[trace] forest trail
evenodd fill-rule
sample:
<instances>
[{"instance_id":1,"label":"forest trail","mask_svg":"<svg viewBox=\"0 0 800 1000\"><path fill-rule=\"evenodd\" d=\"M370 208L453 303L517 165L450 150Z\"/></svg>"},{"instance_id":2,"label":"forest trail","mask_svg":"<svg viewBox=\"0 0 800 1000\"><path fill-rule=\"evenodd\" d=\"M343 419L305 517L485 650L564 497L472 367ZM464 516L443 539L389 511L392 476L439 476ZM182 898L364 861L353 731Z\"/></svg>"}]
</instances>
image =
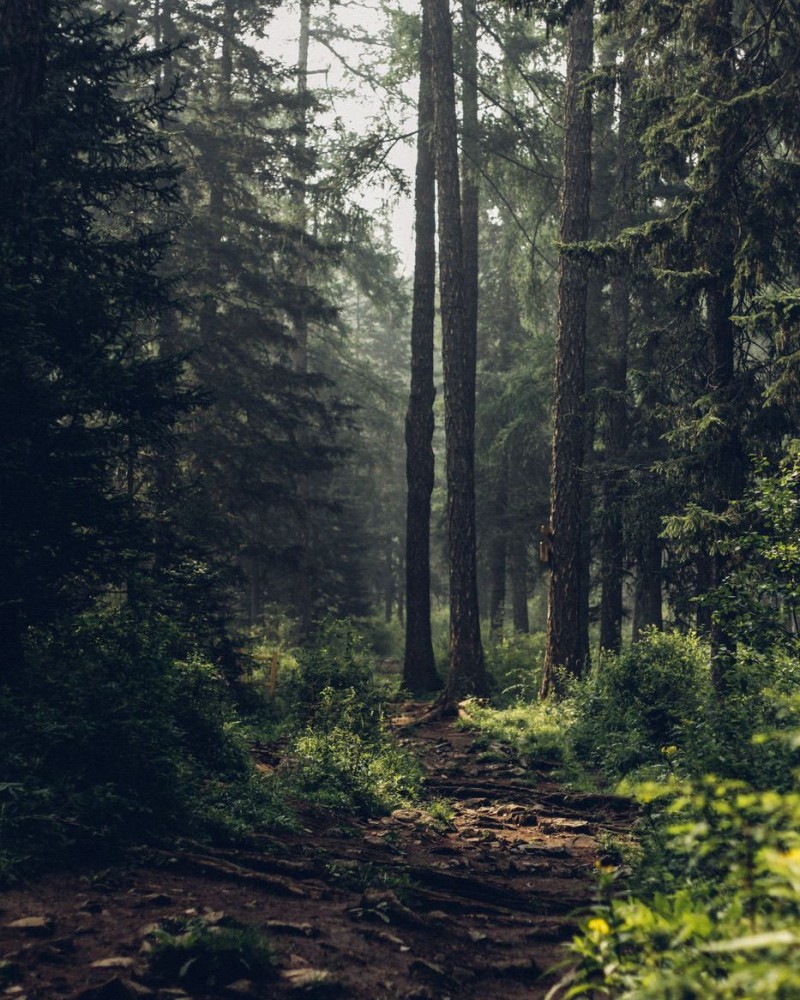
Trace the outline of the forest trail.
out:
<instances>
[{"instance_id":1,"label":"forest trail","mask_svg":"<svg viewBox=\"0 0 800 1000\"><path fill-rule=\"evenodd\" d=\"M396 724L426 765L428 797L449 801L454 813L448 823L420 809L402 809L379 820L357 820L306 807L300 812L301 832L262 839L263 849L228 849L189 844L180 850L143 853L134 864L105 870L53 875L0 896L0 994L12 1000L91 1000L332 997L355 1000L542 999L554 980L546 972L565 957L561 946L574 930L576 913L592 903L595 890L594 866L601 854L601 832L626 833L634 819L631 803L618 798L569 792L553 781L548 764L522 764L508 746L484 741L444 720L409 728L423 708L411 703ZM254 983L235 970L235 982L217 990L159 985L148 979L145 948L157 924L169 929L190 917L202 917L210 926L245 925L264 931L276 947L279 969L275 979Z\"/></svg>"}]
</instances>

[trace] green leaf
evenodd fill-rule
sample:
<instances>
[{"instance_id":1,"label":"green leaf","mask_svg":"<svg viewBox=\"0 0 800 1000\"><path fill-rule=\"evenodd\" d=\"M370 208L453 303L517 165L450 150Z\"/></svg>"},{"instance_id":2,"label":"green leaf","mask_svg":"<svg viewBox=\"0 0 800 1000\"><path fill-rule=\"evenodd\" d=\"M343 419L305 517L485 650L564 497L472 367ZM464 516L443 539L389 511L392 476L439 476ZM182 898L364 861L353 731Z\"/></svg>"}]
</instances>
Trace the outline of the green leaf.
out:
<instances>
[{"instance_id":1,"label":"green leaf","mask_svg":"<svg viewBox=\"0 0 800 1000\"><path fill-rule=\"evenodd\" d=\"M729 953L781 946L790 946L800 944L800 937L791 931L785 929L747 935L724 941L713 942L702 947L702 951L708 953Z\"/></svg>"}]
</instances>

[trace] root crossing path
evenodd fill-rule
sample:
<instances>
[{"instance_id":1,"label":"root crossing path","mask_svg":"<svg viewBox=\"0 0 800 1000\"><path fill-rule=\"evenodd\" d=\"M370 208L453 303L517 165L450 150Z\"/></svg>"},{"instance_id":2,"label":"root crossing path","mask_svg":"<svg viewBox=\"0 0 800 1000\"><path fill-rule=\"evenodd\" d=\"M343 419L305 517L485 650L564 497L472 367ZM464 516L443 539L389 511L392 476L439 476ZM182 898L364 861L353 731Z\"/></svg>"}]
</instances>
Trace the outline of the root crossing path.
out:
<instances>
[{"instance_id":1,"label":"root crossing path","mask_svg":"<svg viewBox=\"0 0 800 1000\"><path fill-rule=\"evenodd\" d=\"M446 719L408 728L422 714L422 705L405 706L403 737L420 755L427 770L429 799L447 801L453 813L449 821L420 809L402 809L380 820L351 820L309 808L301 810L302 832L263 839L258 849L226 849L190 844L177 851L147 852L134 864L100 872L62 873L0 896L0 994L12 1000L96 1000L336 997L355 1000L507 1000L543 998L555 979L550 970L565 957L563 943L571 937L578 915L593 903L602 831L625 833L635 818L628 800L569 792L552 781L547 764L521 763L508 747L481 742ZM274 943L277 969L267 977L248 977L247 967L217 971L217 985L192 983L191 970L167 985L153 977L148 953L159 932L185 925L187 918L200 918L207 927L253 927Z\"/></svg>"}]
</instances>

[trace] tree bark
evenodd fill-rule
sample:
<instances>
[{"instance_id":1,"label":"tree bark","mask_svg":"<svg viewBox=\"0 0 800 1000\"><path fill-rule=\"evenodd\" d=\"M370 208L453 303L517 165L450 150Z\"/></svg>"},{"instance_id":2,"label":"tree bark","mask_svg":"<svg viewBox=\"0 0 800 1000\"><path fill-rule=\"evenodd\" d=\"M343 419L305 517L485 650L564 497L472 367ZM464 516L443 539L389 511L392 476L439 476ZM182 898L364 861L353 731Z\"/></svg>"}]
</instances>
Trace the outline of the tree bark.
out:
<instances>
[{"instance_id":1,"label":"tree bark","mask_svg":"<svg viewBox=\"0 0 800 1000\"><path fill-rule=\"evenodd\" d=\"M430 570L430 533L431 499L434 482L434 455L432 445L434 429L434 338L436 261L435 244L435 170L432 144L434 121L431 44L428 7L423 2L415 196L415 259L411 335L411 385L405 425L407 496L406 539L406 614L403 686L414 694L422 694L441 688L442 683L436 671L431 631Z\"/></svg>"},{"instance_id":2,"label":"tree bark","mask_svg":"<svg viewBox=\"0 0 800 1000\"><path fill-rule=\"evenodd\" d=\"M591 179L591 97L588 80L592 66L593 46L593 0L583 0L574 9L569 21L565 121L564 174L560 228L558 315L554 405L550 528L552 545L548 602L547 641L542 696L557 693L559 668L577 676L584 668L584 645L581 639L580 605L581 597L581 490L584 449L584 413L586 310L588 266L584 258L573 258L563 247L586 240L588 234Z\"/></svg>"},{"instance_id":3,"label":"tree bark","mask_svg":"<svg viewBox=\"0 0 800 1000\"><path fill-rule=\"evenodd\" d=\"M638 641L646 628L663 629L662 594L662 548L657 529L654 525L651 536L643 545L638 555L634 584L634 602L632 626L632 642Z\"/></svg>"},{"instance_id":4,"label":"tree bark","mask_svg":"<svg viewBox=\"0 0 800 1000\"><path fill-rule=\"evenodd\" d=\"M479 273L479 178L480 155L478 110L477 19L475 0L462 0L462 143L461 176L464 275L464 319L466 330L465 345L473 354L466 359L467 376L472 378L472 387L467 387L467 395L474 403L477 348Z\"/></svg>"},{"instance_id":5,"label":"tree bark","mask_svg":"<svg viewBox=\"0 0 800 1000\"><path fill-rule=\"evenodd\" d=\"M521 530L510 534L509 571L512 594L512 620L514 631L518 633L527 634L530 630L528 603L528 551L525 536L525 532Z\"/></svg>"},{"instance_id":6,"label":"tree bark","mask_svg":"<svg viewBox=\"0 0 800 1000\"><path fill-rule=\"evenodd\" d=\"M446 701L453 702L468 694L486 695L488 690L478 616L474 455L475 391L475 336L468 326L465 310L464 260L452 52L452 29L448 0L430 0L435 119L434 136L438 201L440 294L441 299L448 499L448 541L450 572L450 666L446 687Z\"/></svg>"},{"instance_id":7,"label":"tree bark","mask_svg":"<svg viewBox=\"0 0 800 1000\"><path fill-rule=\"evenodd\" d=\"M708 224L703 261L711 276L705 295L709 371L709 392L713 407L721 420L721 431L708 463L708 475L712 488L711 507L719 511L724 510L730 500L740 497L744 486L744 456L733 395L735 374L735 353L736 331L732 317L734 312L735 259L738 237L731 206L735 199L734 184L735 159L732 155L739 145L737 121L722 107L718 124L719 142L718 160L707 197ZM734 91L735 62L733 34L733 0L709 0L703 23L705 44L723 99ZM724 693L725 675L732 659L735 642L717 621L711 620L712 681L719 692ZM727 572L727 557L719 553L708 556L709 587L712 591L721 585Z\"/></svg>"},{"instance_id":8,"label":"tree bark","mask_svg":"<svg viewBox=\"0 0 800 1000\"><path fill-rule=\"evenodd\" d=\"M625 474L622 468L627 451L628 421L626 398L630 320L630 268L623 261L616 266L610 282L610 317L606 375L605 475L603 481L601 545L600 647L616 653L620 650L623 613L624 546L622 506L624 500ZM626 44L619 86L619 121L617 135L616 178L613 203L612 224L615 237L630 224L629 203L633 169L629 128L630 96L633 78Z\"/></svg>"},{"instance_id":9,"label":"tree bark","mask_svg":"<svg viewBox=\"0 0 800 1000\"><path fill-rule=\"evenodd\" d=\"M309 283L309 269L305 256L308 225L308 206L306 196L309 118L306 103L309 91L308 75L311 14L311 0L300 0L297 75L297 93L300 100L295 148L298 169L297 186L293 195L296 227L300 234L301 255L294 278L299 290L303 295ZM313 543L313 531L309 514L309 502L311 487L308 474L300 472L297 478L297 496L295 533L297 559L290 585L291 600L298 616L302 632L307 635L312 630L314 614L313 606L314 598L312 561ZM294 345L290 353L294 369L304 375L308 370L309 323L304 303L300 302L293 318Z\"/></svg>"},{"instance_id":10,"label":"tree bark","mask_svg":"<svg viewBox=\"0 0 800 1000\"><path fill-rule=\"evenodd\" d=\"M388 535L385 541L385 558L384 599L384 620L387 624L391 622L394 602L394 587L393 542L391 535Z\"/></svg>"},{"instance_id":11,"label":"tree bark","mask_svg":"<svg viewBox=\"0 0 800 1000\"><path fill-rule=\"evenodd\" d=\"M502 636L505 617L506 588L507 540L506 530L503 522L505 515L505 509L497 511L500 515L500 523L496 526L489 545L489 626L492 637L497 639ZM498 495L498 508L505 508L505 497L502 490Z\"/></svg>"}]
</instances>

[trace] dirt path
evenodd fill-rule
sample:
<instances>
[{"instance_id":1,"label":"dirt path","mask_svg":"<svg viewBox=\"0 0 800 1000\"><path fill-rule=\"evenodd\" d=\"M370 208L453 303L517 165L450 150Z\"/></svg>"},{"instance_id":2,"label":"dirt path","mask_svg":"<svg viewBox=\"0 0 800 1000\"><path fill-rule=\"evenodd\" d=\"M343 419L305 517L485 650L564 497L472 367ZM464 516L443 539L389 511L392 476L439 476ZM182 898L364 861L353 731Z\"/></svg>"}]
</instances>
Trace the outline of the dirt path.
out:
<instances>
[{"instance_id":1,"label":"dirt path","mask_svg":"<svg viewBox=\"0 0 800 1000\"><path fill-rule=\"evenodd\" d=\"M354 1000L540 999L553 981L545 972L564 956L559 945L572 934L575 912L592 902L600 830L624 831L633 820L629 805L621 799L568 793L551 780L546 766L523 769L509 750L498 745L478 750L473 735L442 721L415 729L408 737L426 764L430 796L451 801L455 811L451 824L436 823L424 810L401 810L381 820L341 820L321 811L303 810L301 834L263 839L263 850L190 849L150 854L134 867L53 876L0 896L0 996L14 1000L109 1000L247 997L272 998L337 996ZM157 986L147 980L142 948L156 925L200 915L212 926L240 923L265 931L277 948L281 973L275 980L256 984L244 977L216 992Z\"/></svg>"}]
</instances>

